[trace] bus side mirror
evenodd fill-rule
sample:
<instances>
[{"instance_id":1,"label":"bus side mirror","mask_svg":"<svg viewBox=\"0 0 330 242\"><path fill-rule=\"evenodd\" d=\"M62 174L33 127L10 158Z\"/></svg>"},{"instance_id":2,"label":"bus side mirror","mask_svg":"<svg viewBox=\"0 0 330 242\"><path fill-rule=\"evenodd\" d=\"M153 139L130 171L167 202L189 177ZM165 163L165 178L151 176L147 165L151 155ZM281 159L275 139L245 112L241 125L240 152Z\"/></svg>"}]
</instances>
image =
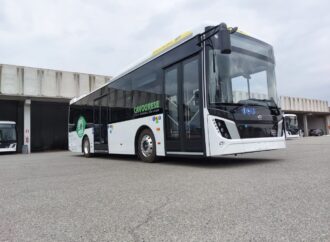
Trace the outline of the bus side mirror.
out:
<instances>
[{"instance_id":1,"label":"bus side mirror","mask_svg":"<svg viewBox=\"0 0 330 242\"><path fill-rule=\"evenodd\" d=\"M219 26L218 39L219 37L218 41L215 42L220 45L215 47L220 50L222 54L230 54L231 52L231 44L230 35L230 31L225 23L221 23Z\"/></svg>"}]
</instances>

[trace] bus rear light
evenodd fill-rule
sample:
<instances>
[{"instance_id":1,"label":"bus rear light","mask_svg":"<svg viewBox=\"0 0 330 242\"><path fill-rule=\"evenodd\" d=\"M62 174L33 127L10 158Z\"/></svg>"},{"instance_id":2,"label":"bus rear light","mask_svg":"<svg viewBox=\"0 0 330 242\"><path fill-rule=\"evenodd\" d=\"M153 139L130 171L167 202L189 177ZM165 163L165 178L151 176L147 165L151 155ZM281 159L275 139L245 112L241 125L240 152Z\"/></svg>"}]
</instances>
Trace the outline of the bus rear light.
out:
<instances>
[{"instance_id":1,"label":"bus rear light","mask_svg":"<svg viewBox=\"0 0 330 242\"><path fill-rule=\"evenodd\" d=\"M217 130L222 136L223 137L227 139L231 139L231 137L224 121L223 120L215 119L214 120L215 126L217 129Z\"/></svg>"}]
</instances>

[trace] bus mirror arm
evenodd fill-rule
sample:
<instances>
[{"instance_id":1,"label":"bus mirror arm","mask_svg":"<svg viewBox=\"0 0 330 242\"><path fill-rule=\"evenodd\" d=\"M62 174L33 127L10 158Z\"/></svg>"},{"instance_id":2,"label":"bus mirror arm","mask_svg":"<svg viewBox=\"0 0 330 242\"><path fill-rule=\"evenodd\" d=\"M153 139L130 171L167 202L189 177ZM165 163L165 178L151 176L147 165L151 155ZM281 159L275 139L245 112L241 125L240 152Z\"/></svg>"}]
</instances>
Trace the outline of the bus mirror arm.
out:
<instances>
[{"instance_id":1,"label":"bus mirror arm","mask_svg":"<svg viewBox=\"0 0 330 242\"><path fill-rule=\"evenodd\" d=\"M220 50L222 54L230 54L231 52L231 45L230 34L236 33L235 32L239 29L236 27L230 28L229 29L225 23L221 23L221 24L216 26L207 28L205 32L200 35L201 37L199 44L216 35L216 39L219 41L214 41L213 45L212 43L212 48L214 49L218 49Z\"/></svg>"}]
</instances>

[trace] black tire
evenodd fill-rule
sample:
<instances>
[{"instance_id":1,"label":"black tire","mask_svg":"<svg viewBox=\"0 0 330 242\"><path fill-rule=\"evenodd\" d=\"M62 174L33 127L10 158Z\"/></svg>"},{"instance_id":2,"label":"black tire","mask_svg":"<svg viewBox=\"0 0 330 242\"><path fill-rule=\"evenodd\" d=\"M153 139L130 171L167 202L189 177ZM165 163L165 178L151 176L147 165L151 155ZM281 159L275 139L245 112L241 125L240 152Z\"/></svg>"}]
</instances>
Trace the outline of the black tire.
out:
<instances>
[{"instance_id":1,"label":"black tire","mask_svg":"<svg viewBox=\"0 0 330 242\"><path fill-rule=\"evenodd\" d=\"M86 136L85 136L82 143L82 151L85 157L87 158L91 157L90 146L90 142L88 137Z\"/></svg>"},{"instance_id":2,"label":"black tire","mask_svg":"<svg viewBox=\"0 0 330 242\"><path fill-rule=\"evenodd\" d=\"M137 152L137 156L138 154L139 159L145 162L152 163L157 161L156 150L156 144L155 139L153 133L150 129L143 129L138 138L137 147L136 146Z\"/></svg>"}]
</instances>

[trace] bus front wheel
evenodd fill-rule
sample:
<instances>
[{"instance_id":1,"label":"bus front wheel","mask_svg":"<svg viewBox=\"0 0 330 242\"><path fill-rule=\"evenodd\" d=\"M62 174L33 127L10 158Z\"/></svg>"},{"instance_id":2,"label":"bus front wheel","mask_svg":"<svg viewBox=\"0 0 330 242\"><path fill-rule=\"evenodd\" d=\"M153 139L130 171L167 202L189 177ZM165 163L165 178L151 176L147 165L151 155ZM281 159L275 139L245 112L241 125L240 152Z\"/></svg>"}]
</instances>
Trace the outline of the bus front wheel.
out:
<instances>
[{"instance_id":1,"label":"bus front wheel","mask_svg":"<svg viewBox=\"0 0 330 242\"><path fill-rule=\"evenodd\" d=\"M147 129L144 129L140 134L138 139L137 146L137 152L138 156L142 161L151 163L156 161L156 144L154 136L151 130Z\"/></svg>"},{"instance_id":2,"label":"bus front wheel","mask_svg":"<svg viewBox=\"0 0 330 242\"><path fill-rule=\"evenodd\" d=\"M84 138L82 144L82 149L84 156L88 158L89 157L91 156L90 149L90 142L87 136L85 137Z\"/></svg>"}]
</instances>

